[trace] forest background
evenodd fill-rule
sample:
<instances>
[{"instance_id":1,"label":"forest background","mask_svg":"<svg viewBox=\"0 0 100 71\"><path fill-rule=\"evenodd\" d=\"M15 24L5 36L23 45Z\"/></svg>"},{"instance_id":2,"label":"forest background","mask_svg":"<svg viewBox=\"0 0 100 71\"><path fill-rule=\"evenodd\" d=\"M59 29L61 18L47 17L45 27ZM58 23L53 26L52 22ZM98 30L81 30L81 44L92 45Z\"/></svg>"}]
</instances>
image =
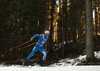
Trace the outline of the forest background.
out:
<instances>
[{"instance_id":1,"label":"forest background","mask_svg":"<svg viewBox=\"0 0 100 71\"><path fill-rule=\"evenodd\" d=\"M26 47L28 48L20 49L28 45L37 41L39 39L37 38L35 39L30 43L24 45L19 48L10 50L13 48L29 40L30 40L31 37L36 34L43 34L46 29L48 29L50 30L50 34L49 39L45 45L44 46L48 54L47 61L50 60L53 62L55 58L56 61L62 58L70 57L74 57L85 52L87 56L87 60L93 60L95 59L94 52L95 50L98 51L100 50L100 44L99 46L100 38L100 4L100 0L0 0L0 44L0 62L5 61L9 61L21 59L25 58L29 55L32 50L34 46ZM40 63L42 57L41 53L36 53L34 57L32 58L38 58Z\"/></svg>"}]
</instances>

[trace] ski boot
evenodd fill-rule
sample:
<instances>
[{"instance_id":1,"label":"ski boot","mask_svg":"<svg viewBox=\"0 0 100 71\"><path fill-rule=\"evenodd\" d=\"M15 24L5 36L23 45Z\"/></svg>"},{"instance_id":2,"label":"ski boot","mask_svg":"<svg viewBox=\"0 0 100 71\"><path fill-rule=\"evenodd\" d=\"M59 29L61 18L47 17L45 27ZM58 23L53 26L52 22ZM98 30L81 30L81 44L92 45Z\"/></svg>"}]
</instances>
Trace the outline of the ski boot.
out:
<instances>
[{"instance_id":1,"label":"ski boot","mask_svg":"<svg viewBox=\"0 0 100 71\"><path fill-rule=\"evenodd\" d=\"M47 66L44 62L44 61L43 59L41 66Z\"/></svg>"},{"instance_id":2,"label":"ski boot","mask_svg":"<svg viewBox=\"0 0 100 71\"><path fill-rule=\"evenodd\" d=\"M23 67L27 62L29 60L24 60L26 61L22 63Z\"/></svg>"}]
</instances>

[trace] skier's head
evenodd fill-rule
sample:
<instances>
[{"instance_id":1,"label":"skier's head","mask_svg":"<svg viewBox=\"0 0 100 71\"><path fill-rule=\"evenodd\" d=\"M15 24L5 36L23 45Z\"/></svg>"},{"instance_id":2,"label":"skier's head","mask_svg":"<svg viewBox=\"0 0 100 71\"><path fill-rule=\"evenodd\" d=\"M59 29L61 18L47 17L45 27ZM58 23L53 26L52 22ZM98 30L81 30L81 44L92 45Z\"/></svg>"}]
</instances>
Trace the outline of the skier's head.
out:
<instances>
[{"instance_id":1,"label":"skier's head","mask_svg":"<svg viewBox=\"0 0 100 71\"><path fill-rule=\"evenodd\" d=\"M49 35L49 30L47 30L46 29L45 34Z\"/></svg>"}]
</instances>

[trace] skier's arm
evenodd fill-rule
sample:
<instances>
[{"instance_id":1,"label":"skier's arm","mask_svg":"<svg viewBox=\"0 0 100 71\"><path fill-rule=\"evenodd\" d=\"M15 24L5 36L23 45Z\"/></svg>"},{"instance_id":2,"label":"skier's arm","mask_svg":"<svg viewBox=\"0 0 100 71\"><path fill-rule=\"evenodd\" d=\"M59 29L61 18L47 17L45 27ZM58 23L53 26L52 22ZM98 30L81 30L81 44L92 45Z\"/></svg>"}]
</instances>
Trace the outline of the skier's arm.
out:
<instances>
[{"instance_id":1,"label":"skier's arm","mask_svg":"<svg viewBox=\"0 0 100 71\"><path fill-rule=\"evenodd\" d=\"M34 40L35 37L39 37L40 35L41 34L36 34L32 37Z\"/></svg>"},{"instance_id":2,"label":"skier's arm","mask_svg":"<svg viewBox=\"0 0 100 71\"><path fill-rule=\"evenodd\" d=\"M35 34L32 38L31 36L31 41L36 37L37 37L41 36L39 34Z\"/></svg>"}]
</instances>

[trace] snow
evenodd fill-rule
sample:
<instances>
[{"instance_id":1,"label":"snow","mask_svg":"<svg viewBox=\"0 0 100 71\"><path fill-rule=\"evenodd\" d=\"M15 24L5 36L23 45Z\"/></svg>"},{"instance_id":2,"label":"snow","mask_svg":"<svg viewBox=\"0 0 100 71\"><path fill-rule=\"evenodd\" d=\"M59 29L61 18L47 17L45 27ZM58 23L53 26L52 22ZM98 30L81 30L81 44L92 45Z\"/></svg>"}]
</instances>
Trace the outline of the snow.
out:
<instances>
[{"instance_id":1,"label":"snow","mask_svg":"<svg viewBox=\"0 0 100 71\"><path fill-rule=\"evenodd\" d=\"M60 62L52 64L51 66L57 67L58 66L62 66L60 67L65 66L75 66L79 63L81 63L81 61L85 61L86 59L86 55L82 55L84 56L80 55L79 57L72 59L68 58L64 59L58 61Z\"/></svg>"},{"instance_id":2,"label":"snow","mask_svg":"<svg viewBox=\"0 0 100 71\"><path fill-rule=\"evenodd\" d=\"M96 51L98 52L94 52L95 57L99 59L100 59L100 51Z\"/></svg>"},{"instance_id":3,"label":"snow","mask_svg":"<svg viewBox=\"0 0 100 71\"><path fill-rule=\"evenodd\" d=\"M77 64L81 62L81 61L86 59L86 55L79 55L78 57L73 59L69 58L63 59L58 61L58 63L51 64L50 67L42 67L37 64L34 66L24 66L24 67L20 65L14 65L8 66L1 64L0 67L0 71L100 71L100 65L96 65L86 66L87 65L83 66L77 66ZM94 52L96 58L100 59L100 51L95 51L97 52Z\"/></svg>"},{"instance_id":4,"label":"snow","mask_svg":"<svg viewBox=\"0 0 100 71\"><path fill-rule=\"evenodd\" d=\"M38 67L34 66L30 67L26 67L12 66L4 66L2 67L1 65L0 70L1 71L100 71L100 66L73 66L59 67Z\"/></svg>"}]
</instances>

